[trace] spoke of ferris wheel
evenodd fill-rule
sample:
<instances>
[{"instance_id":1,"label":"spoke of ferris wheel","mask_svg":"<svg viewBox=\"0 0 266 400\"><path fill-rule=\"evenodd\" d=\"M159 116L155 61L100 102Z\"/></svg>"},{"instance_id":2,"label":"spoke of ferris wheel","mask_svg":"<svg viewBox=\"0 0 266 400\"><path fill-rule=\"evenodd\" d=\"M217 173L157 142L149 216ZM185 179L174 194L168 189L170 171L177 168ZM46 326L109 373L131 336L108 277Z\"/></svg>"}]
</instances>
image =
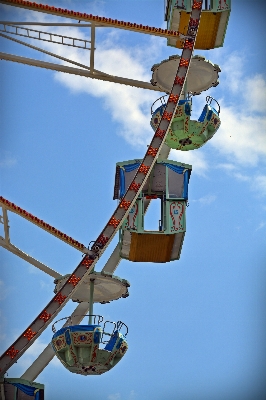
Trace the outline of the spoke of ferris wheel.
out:
<instances>
[{"instance_id":1,"label":"spoke of ferris wheel","mask_svg":"<svg viewBox=\"0 0 266 400\"><path fill-rule=\"evenodd\" d=\"M23 27L17 26L13 24L0 23L0 25L3 25L4 29L0 29L0 31L6 33L39 40L57 44L79 48L87 50L90 50L90 47L87 47L87 43L91 44L90 40L81 39L63 35L31 29ZM75 41L83 42L83 45L75 44ZM72 41L72 43L68 43L63 40L68 39ZM61 41L57 40L53 40L55 36L56 37L62 40ZM11 28L15 28L15 30L8 30L9 26ZM31 32L37 33L37 35L31 34Z\"/></svg>"},{"instance_id":2,"label":"spoke of ferris wheel","mask_svg":"<svg viewBox=\"0 0 266 400\"><path fill-rule=\"evenodd\" d=\"M4 227L4 237L0 236L0 246L1 246L16 255L28 262L36 267L54 278L60 278L62 274L60 274L39 261L25 253L11 243L10 240L9 227L10 229L7 211L7 207L6 209L1 203L2 209L2 214L4 215L0 215L0 223L3 223Z\"/></svg>"},{"instance_id":3,"label":"spoke of ferris wheel","mask_svg":"<svg viewBox=\"0 0 266 400\"><path fill-rule=\"evenodd\" d=\"M29 381L34 381L37 377L43 370L52 360L55 355L55 353L50 343L37 358L31 365L24 373L21 377L21 379L25 379ZM87 313L89 308L89 303L85 302L81 302L75 309L71 315L71 320L73 325L78 325L82 320ZM63 326L64 327L68 325L68 320Z\"/></svg>"},{"instance_id":4,"label":"spoke of ferris wheel","mask_svg":"<svg viewBox=\"0 0 266 400\"><path fill-rule=\"evenodd\" d=\"M112 75L109 75L95 69L93 71L77 68L71 67L61 64L57 64L34 59L15 55L7 53L0 52L0 60L11 61L27 65L38 67L60 72L71 74L104 81L122 84L134 87L146 89L160 92L162 90L148 82L140 81Z\"/></svg>"},{"instance_id":5,"label":"spoke of ferris wheel","mask_svg":"<svg viewBox=\"0 0 266 400\"><path fill-rule=\"evenodd\" d=\"M94 52L93 48L91 49L90 60L90 67L87 66L56 54L45 50L9 36L2 33L0 33L0 36L25 46L41 52L48 55L52 56L61 60L78 66L90 71L91 75L87 76L109 81L114 82L116 78L126 81L132 82L134 84L127 83L132 86L142 87L135 84L139 82L143 84L150 85L146 88L154 88L151 84L145 82L130 80L129 79L116 77L103 72L96 69L94 69ZM92 42L94 45L95 37L95 31L93 28L91 33L92 37ZM4 57L9 55L5 53L0 53L0 59L9 59ZM42 62L40 61L39 63L44 65L46 64L49 65L49 63ZM38 60L32 60L34 61L38 62ZM81 76L82 74L76 74ZM49 68L48 66L44 68ZM51 69L56 69L55 67ZM59 68L57 70L61 71ZM123 81L119 83L124 83ZM19 56L17 59L19 60ZM106 79L103 78L106 77ZM81 71L83 70L78 70ZM157 89L152 89L155 90Z\"/></svg>"},{"instance_id":6,"label":"spoke of ferris wheel","mask_svg":"<svg viewBox=\"0 0 266 400\"><path fill-rule=\"evenodd\" d=\"M52 269L39 261L25 253L11 243L6 244L5 240L0 236L0 246L1 246L7 250L18 256L26 261L54 278L61 278L61 274Z\"/></svg>"}]
</instances>

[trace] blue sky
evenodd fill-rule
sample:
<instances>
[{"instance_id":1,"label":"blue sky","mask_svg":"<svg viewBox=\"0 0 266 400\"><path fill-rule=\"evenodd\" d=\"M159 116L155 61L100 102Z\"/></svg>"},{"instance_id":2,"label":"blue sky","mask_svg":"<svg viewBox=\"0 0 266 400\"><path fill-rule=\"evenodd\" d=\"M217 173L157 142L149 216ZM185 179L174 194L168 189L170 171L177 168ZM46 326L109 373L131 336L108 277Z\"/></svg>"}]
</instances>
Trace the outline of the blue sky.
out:
<instances>
[{"instance_id":1,"label":"blue sky","mask_svg":"<svg viewBox=\"0 0 266 400\"><path fill-rule=\"evenodd\" d=\"M111 371L101 376L83 377L69 373L54 359L35 381L46 384L46 399L143 400L179 399L184 400L239 400L262 399L265 389L265 283L266 177L265 164L266 92L264 30L266 10L264 1L251 2L235 0L223 48L210 51L195 51L221 66L220 85L193 99L193 117L197 120L205 104L205 95L210 94L221 104L221 127L212 140L199 150L187 152L171 151L170 159L190 163L193 167L189 188L189 206L187 210L187 230L180 261L164 264L145 264L122 261L114 274L131 282L130 297L105 305L95 304L95 312L111 320L123 320L129 327L129 350L121 362ZM112 198L116 162L143 157L153 132L149 124L151 103L160 96L155 92L73 76L1 60L1 146L0 151L1 195L86 245L99 234L116 205ZM53 295L53 279L12 254L1 248L0 346L2 353L40 312ZM136 79L150 81L152 65L176 53L174 49L166 46L166 39L119 30L103 28L96 31L96 46L95 67L105 72ZM9 212L11 241L18 247L62 274L70 273L80 261L81 254L18 216ZM144 1L65 1L46 2L69 9L165 28L162 0ZM50 341L53 333L49 327L8 373L8 377L19 377ZM1 20L26 21L59 21L55 17L0 5ZM39 42L34 44L87 64L90 55L84 51ZM54 62L51 58L1 38L1 51ZM48 28L52 31L76 37L88 37L85 28ZM115 239L95 269L100 271L117 243ZM69 302L59 316L67 316L74 310L75 304ZM147 218L151 223L154 218L152 207Z\"/></svg>"}]
</instances>

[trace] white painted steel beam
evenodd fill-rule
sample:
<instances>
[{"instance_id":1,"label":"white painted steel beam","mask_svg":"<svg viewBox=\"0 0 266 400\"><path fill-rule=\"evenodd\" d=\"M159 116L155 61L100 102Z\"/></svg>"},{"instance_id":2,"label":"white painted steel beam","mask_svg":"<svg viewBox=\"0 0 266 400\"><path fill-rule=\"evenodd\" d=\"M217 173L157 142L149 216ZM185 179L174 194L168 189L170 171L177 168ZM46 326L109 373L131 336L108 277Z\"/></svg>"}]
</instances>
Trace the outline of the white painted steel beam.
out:
<instances>
[{"instance_id":1,"label":"white painted steel beam","mask_svg":"<svg viewBox=\"0 0 266 400\"><path fill-rule=\"evenodd\" d=\"M15 246L9 242L9 243L6 242L4 238L0 236L0 246L4 247L6 249L19 257L23 259L31 264L54 278L60 278L62 274L60 274L44 264L32 257L26 253L25 253Z\"/></svg>"},{"instance_id":2,"label":"white painted steel beam","mask_svg":"<svg viewBox=\"0 0 266 400\"><path fill-rule=\"evenodd\" d=\"M33 59L24 57L18 56L11 54L0 52L0 59L10 61L21 63L27 65L44 68L56 71L82 76L89 78L112 82L140 88L147 89L159 92L161 91L156 87L147 82L140 81L106 74L102 72L94 70L93 73L88 70L84 70L67 66Z\"/></svg>"},{"instance_id":3,"label":"white painted steel beam","mask_svg":"<svg viewBox=\"0 0 266 400\"><path fill-rule=\"evenodd\" d=\"M10 242L9 231L9 227L8 222L9 222L7 213L7 209L3 207L2 206L3 217L2 215L3 219L4 229L5 237L4 239L7 244Z\"/></svg>"}]
</instances>

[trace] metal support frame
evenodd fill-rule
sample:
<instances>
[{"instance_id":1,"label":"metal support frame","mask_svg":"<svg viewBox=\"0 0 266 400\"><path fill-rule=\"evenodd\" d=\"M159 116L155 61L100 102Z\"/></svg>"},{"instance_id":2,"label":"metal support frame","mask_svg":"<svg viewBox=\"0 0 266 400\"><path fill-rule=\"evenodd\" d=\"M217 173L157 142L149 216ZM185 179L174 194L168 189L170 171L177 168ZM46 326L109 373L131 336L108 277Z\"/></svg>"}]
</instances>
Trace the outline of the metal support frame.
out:
<instances>
[{"instance_id":1,"label":"metal support frame","mask_svg":"<svg viewBox=\"0 0 266 400\"><path fill-rule=\"evenodd\" d=\"M90 71L78 68L75 68L67 66L33 59L0 52L0 59L4 60L11 61L33 66L44 68L60 72L63 72L80 76L83 76L88 78L97 79L110 82L117 83L139 88L147 89L159 92L161 92L161 90L150 83L136 80L109 75L103 73L99 71L94 70L93 73Z\"/></svg>"},{"instance_id":2,"label":"metal support frame","mask_svg":"<svg viewBox=\"0 0 266 400\"><path fill-rule=\"evenodd\" d=\"M11 243L6 243L5 239L0 236L0 246L11 252L17 256L23 259L29 263L47 274L56 279L61 278L61 274L52 269L36 259L25 253Z\"/></svg>"},{"instance_id":3,"label":"metal support frame","mask_svg":"<svg viewBox=\"0 0 266 400\"><path fill-rule=\"evenodd\" d=\"M89 307L89 325L93 324L92 323L93 309L93 305L94 289L94 283L95 279L90 279L90 290Z\"/></svg>"},{"instance_id":4,"label":"metal support frame","mask_svg":"<svg viewBox=\"0 0 266 400\"><path fill-rule=\"evenodd\" d=\"M75 12L66 9L56 8L52 6L48 6L42 7L34 2L30 4L28 1L20 0L0 0L0 3L35 11L43 13L77 20L80 22L94 22L96 26L115 28L137 32L167 38L177 38L179 37L183 39L187 37L187 36L179 32L166 29L157 28L148 26L144 26L139 24L116 20L109 18L101 17L90 14Z\"/></svg>"},{"instance_id":5,"label":"metal support frame","mask_svg":"<svg viewBox=\"0 0 266 400\"><path fill-rule=\"evenodd\" d=\"M80 67L83 68L90 70L90 67L89 67L85 65L74 61L64 57L60 56L56 54L43 49L32 45L28 43L22 41L9 36L2 33L0 33L0 36L5 38L7 39L23 45L35 50L39 51L43 53L54 57L66 62L71 63Z\"/></svg>"},{"instance_id":6,"label":"metal support frame","mask_svg":"<svg viewBox=\"0 0 266 400\"><path fill-rule=\"evenodd\" d=\"M95 42L95 25L96 24L92 23L91 28L91 44L90 61L90 69L93 74L94 72L94 58Z\"/></svg>"},{"instance_id":7,"label":"metal support frame","mask_svg":"<svg viewBox=\"0 0 266 400\"><path fill-rule=\"evenodd\" d=\"M4 232L5 236L4 237L0 236L0 246L1 246L14 254L28 262L36 267L54 278L60 278L62 274L60 274L39 261L25 253L15 246L10 242L9 227L10 229L8 217L7 210L3 205L2 207L2 211L3 215L0 215L0 222L3 223L4 227Z\"/></svg>"},{"instance_id":8,"label":"metal support frame","mask_svg":"<svg viewBox=\"0 0 266 400\"><path fill-rule=\"evenodd\" d=\"M0 23L0 25L4 25L4 29L0 29L0 31L6 33L20 36L32 39L35 39L52 43L79 48L87 50L90 50L90 47L87 47L87 43L92 43L89 40L76 38L63 35L55 34L54 33L41 31L27 28L18 26L12 24ZM76 41L84 42L84 45L82 46L75 44L75 40ZM72 44L71 44L64 42L64 39L68 39L72 40ZM6 29L6 27L10 27L15 28L15 31L11 31ZM34 32L38 33L38 36L31 35L30 32ZM61 41L51 39L54 37L57 37L61 39ZM50 37L51 38L47 39L40 35L45 35ZM26 31L26 35L18 31Z\"/></svg>"},{"instance_id":9,"label":"metal support frame","mask_svg":"<svg viewBox=\"0 0 266 400\"><path fill-rule=\"evenodd\" d=\"M2 208L3 216L0 216L1 220L0 221L1 222L4 224L4 235L5 233L4 241L6 244L10 243L9 228L10 228L9 223L7 212L7 209L3 207ZM1 221L2 220L4 221Z\"/></svg>"}]
</instances>

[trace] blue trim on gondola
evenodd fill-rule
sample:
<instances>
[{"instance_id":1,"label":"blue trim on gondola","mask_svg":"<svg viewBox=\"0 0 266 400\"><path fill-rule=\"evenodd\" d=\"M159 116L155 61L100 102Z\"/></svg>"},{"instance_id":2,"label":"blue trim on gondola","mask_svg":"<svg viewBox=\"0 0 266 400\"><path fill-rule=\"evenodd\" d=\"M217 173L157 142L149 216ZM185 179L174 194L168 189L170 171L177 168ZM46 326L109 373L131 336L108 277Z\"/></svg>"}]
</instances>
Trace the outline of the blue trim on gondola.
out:
<instances>
[{"instance_id":1,"label":"blue trim on gondola","mask_svg":"<svg viewBox=\"0 0 266 400\"><path fill-rule=\"evenodd\" d=\"M133 163L135 164L131 164L123 165L123 167L120 167L120 197L121 199L124 195L126 191L125 184L125 173L123 172L130 172L136 169L140 166L140 163Z\"/></svg>"},{"instance_id":2,"label":"blue trim on gondola","mask_svg":"<svg viewBox=\"0 0 266 400\"><path fill-rule=\"evenodd\" d=\"M113 349L117 340L118 336L118 331L116 330L105 347L104 350L111 351L113 351Z\"/></svg>"},{"instance_id":3,"label":"blue trim on gondola","mask_svg":"<svg viewBox=\"0 0 266 400\"><path fill-rule=\"evenodd\" d=\"M94 336L93 337L94 343L99 344L101 339L101 334L102 332L98 330L94 332Z\"/></svg>"},{"instance_id":4,"label":"blue trim on gondola","mask_svg":"<svg viewBox=\"0 0 266 400\"><path fill-rule=\"evenodd\" d=\"M204 108L201 115L200 116L198 120L200 122L204 122L208 108L208 107L207 103L204 107Z\"/></svg>"},{"instance_id":5,"label":"blue trim on gondola","mask_svg":"<svg viewBox=\"0 0 266 400\"><path fill-rule=\"evenodd\" d=\"M183 198L186 200L188 200L188 186L190 171L188 170L186 170L184 174L184 183L183 194Z\"/></svg>"},{"instance_id":6,"label":"blue trim on gondola","mask_svg":"<svg viewBox=\"0 0 266 400\"><path fill-rule=\"evenodd\" d=\"M56 338L57 337L62 334L64 334L66 330L68 330L72 332L79 332L79 331L83 332L90 331L94 331L94 329L98 327L100 328L100 325L73 325L75 326L71 326L62 328L59 330L54 334L52 339Z\"/></svg>"},{"instance_id":7,"label":"blue trim on gondola","mask_svg":"<svg viewBox=\"0 0 266 400\"><path fill-rule=\"evenodd\" d=\"M40 393L38 388L31 386L26 385L24 384L12 382L10 382L6 381L16 387L24 393L28 395L29 396L34 396L34 398L35 400L39 400L40 396L39 395Z\"/></svg>"},{"instance_id":8,"label":"blue trim on gondola","mask_svg":"<svg viewBox=\"0 0 266 400\"><path fill-rule=\"evenodd\" d=\"M152 113L152 118L159 110L160 114L161 115L162 115L164 110L165 110L166 106L167 105L162 104L164 105L162 105L159 107Z\"/></svg>"},{"instance_id":9,"label":"blue trim on gondola","mask_svg":"<svg viewBox=\"0 0 266 400\"><path fill-rule=\"evenodd\" d=\"M183 174L184 176L184 185L183 189L182 198L184 198L186 201L188 198L188 184L191 172L191 170L186 170L186 168L172 164L163 162L162 164L166 166L170 169L179 174ZM185 173L184 171L185 169Z\"/></svg>"},{"instance_id":10,"label":"blue trim on gondola","mask_svg":"<svg viewBox=\"0 0 266 400\"><path fill-rule=\"evenodd\" d=\"M213 114L213 111L211 110L209 110L207 117L207 121L210 121Z\"/></svg>"},{"instance_id":11,"label":"blue trim on gondola","mask_svg":"<svg viewBox=\"0 0 266 400\"><path fill-rule=\"evenodd\" d=\"M189 103L187 101L185 104L185 114L189 116L191 115L191 107Z\"/></svg>"},{"instance_id":12,"label":"blue trim on gondola","mask_svg":"<svg viewBox=\"0 0 266 400\"><path fill-rule=\"evenodd\" d=\"M179 174L183 174L183 172L185 168L186 167L179 166L172 164L164 162L161 163L166 166L175 172Z\"/></svg>"},{"instance_id":13,"label":"blue trim on gondola","mask_svg":"<svg viewBox=\"0 0 266 400\"><path fill-rule=\"evenodd\" d=\"M71 331L67 330L65 332L65 337L67 345L70 345L71 343L71 339L70 332Z\"/></svg>"}]
</instances>

